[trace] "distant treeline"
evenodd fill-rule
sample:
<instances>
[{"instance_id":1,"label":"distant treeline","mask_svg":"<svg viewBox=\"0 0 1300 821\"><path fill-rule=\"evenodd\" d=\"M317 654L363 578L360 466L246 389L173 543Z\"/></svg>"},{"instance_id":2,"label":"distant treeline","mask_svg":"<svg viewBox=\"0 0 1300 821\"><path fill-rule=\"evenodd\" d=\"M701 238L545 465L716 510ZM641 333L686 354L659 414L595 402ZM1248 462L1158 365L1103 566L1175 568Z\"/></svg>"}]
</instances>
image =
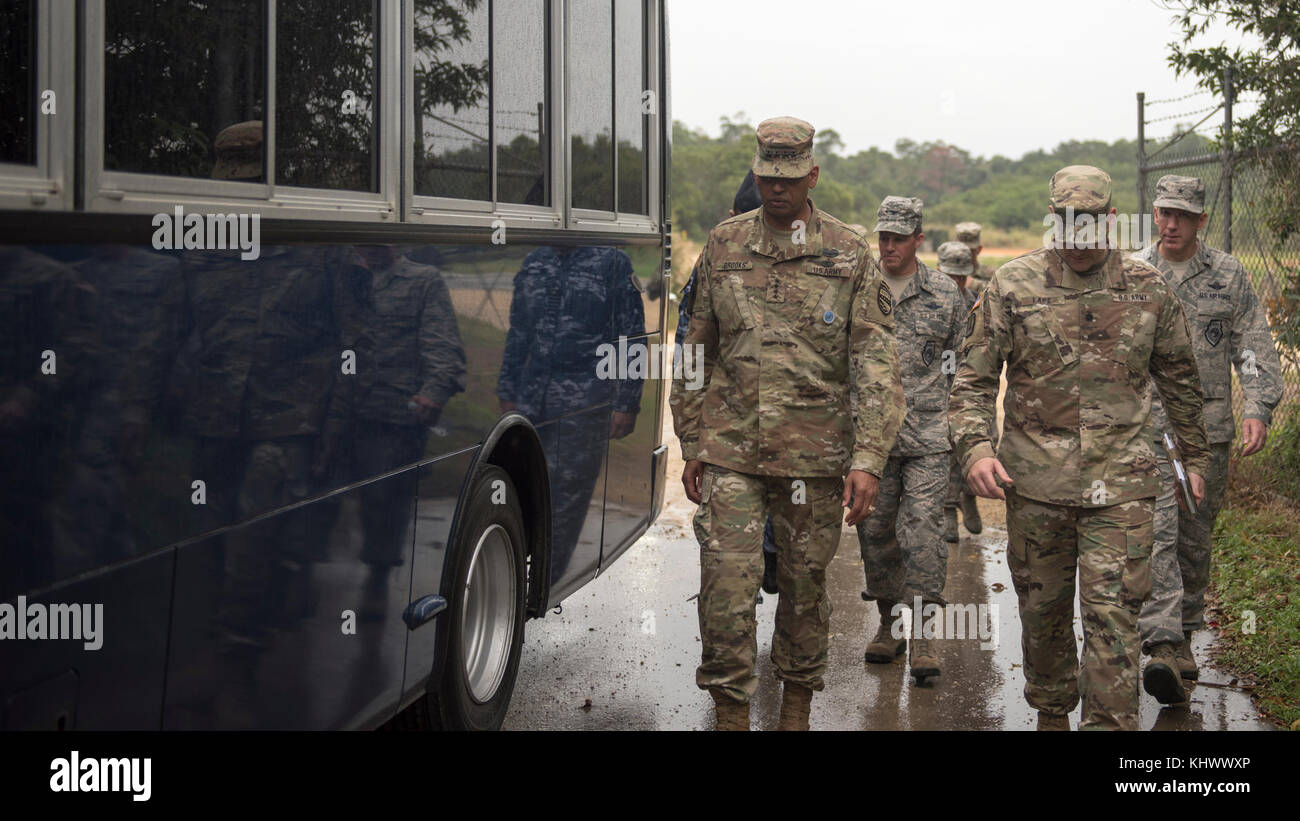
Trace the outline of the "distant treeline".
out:
<instances>
[{"instance_id":1,"label":"distant treeline","mask_svg":"<svg viewBox=\"0 0 1300 821\"><path fill-rule=\"evenodd\" d=\"M1136 210L1136 141L1068 141L1049 151L1037 150L1015 160L999 155L985 159L943 142L897 141L892 152L874 148L846 156L841 138L832 127L819 127L815 140L815 153L821 172L813 197L818 207L851 224L859 223L871 230L880 200L886 195L919 196L925 204L925 234L936 244L951 238L952 225L969 219L984 224L984 244L1023 243L1043 234L1042 218L1046 210L1048 182L1053 172L1069 164L1091 164L1106 170L1114 180L1113 202L1122 214ZM751 162L754 151L754 125L742 114L721 119L721 135L715 138L675 121L673 153L673 217L675 230L685 230L690 237L702 238L712 226L727 216L732 197Z\"/></svg>"}]
</instances>

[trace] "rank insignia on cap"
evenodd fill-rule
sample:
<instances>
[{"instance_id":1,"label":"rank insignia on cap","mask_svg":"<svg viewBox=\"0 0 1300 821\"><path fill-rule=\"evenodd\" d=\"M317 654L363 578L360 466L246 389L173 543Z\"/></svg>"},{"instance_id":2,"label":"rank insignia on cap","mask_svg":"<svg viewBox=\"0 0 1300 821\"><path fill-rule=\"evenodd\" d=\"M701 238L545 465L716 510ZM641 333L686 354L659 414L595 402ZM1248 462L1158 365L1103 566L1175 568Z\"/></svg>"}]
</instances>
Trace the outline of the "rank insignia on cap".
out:
<instances>
[{"instance_id":1,"label":"rank insignia on cap","mask_svg":"<svg viewBox=\"0 0 1300 821\"><path fill-rule=\"evenodd\" d=\"M877 301L878 307L882 314L887 315L891 314L893 306L892 296L885 283L881 282L878 287L877 296Z\"/></svg>"}]
</instances>

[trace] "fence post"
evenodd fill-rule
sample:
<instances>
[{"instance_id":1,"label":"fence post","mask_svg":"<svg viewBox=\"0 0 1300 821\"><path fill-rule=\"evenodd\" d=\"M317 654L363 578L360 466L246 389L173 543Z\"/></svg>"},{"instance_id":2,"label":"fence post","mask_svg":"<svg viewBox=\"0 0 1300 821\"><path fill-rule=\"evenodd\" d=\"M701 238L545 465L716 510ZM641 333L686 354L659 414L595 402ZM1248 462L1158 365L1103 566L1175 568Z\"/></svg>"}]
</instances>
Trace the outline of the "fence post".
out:
<instances>
[{"instance_id":1,"label":"fence post","mask_svg":"<svg viewBox=\"0 0 1300 821\"><path fill-rule=\"evenodd\" d=\"M1229 65L1224 68L1224 125L1222 145L1222 189L1224 193L1224 252L1231 254L1233 249L1232 227L1233 223L1233 181L1234 173L1233 140L1233 102L1235 94L1233 86L1233 67Z\"/></svg>"},{"instance_id":2,"label":"fence post","mask_svg":"<svg viewBox=\"0 0 1300 821\"><path fill-rule=\"evenodd\" d=\"M1137 92L1137 192L1138 196L1137 201L1138 205L1137 210L1139 215L1145 215L1147 212L1145 200L1146 195L1145 144L1144 128L1145 122L1144 118L1145 98L1144 92Z\"/></svg>"}]
</instances>

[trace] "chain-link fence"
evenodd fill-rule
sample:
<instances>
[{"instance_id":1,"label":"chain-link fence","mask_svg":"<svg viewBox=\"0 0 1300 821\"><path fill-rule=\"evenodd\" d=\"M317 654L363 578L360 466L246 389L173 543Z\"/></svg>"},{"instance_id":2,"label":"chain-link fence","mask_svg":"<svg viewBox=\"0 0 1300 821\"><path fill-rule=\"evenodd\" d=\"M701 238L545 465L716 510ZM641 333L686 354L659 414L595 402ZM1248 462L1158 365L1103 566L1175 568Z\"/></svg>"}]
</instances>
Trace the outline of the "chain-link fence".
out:
<instances>
[{"instance_id":1,"label":"chain-link fence","mask_svg":"<svg viewBox=\"0 0 1300 821\"><path fill-rule=\"evenodd\" d=\"M1277 146L1264 151L1231 151L1234 106L1250 105L1250 99L1233 99L1230 75L1226 78L1224 99L1217 99L1207 91L1167 100L1146 100L1138 94L1138 197L1140 213L1150 213L1156 182L1166 173L1202 178L1206 186L1207 225L1199 236L1201 242L1233 254L1250 274L1257 296L1265 307L1282 364L1284 395L1274 415L1275 426L1293 415L1300 420L1300 320L1300 233L1280 243L1269 224L1272 211L1285 193L1278 190L1268 166L1281 160L1300 160L1300 146ZM1233 377L1233 404L1239 420L1244 399L1236 373ZM1148 127L1159 136L1146 137Z\"/></svg>"}]
</instances>

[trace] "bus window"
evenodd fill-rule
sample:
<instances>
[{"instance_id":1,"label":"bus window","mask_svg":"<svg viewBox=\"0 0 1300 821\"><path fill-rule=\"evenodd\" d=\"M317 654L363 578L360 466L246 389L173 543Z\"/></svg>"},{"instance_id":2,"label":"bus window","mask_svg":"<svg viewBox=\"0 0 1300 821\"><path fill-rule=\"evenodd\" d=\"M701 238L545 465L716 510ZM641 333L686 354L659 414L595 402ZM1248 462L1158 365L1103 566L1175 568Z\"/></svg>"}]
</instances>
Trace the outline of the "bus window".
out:
<instances>
[{"instance_id":1,"label":"bus window","mask_svg":"<svg viewBox=\"0 0 1300 821\"><path fill-rule=\"evenodd\" d=\"M104 44L104 167L109 170L204 178L211 177L216 162L214 148L218 134L234 124L260 120L264 117L266 4L258 0L232 0L217 14L199 4L170 2L166 0L115 0L105 4ZM259 168L255 180L263 179Z\"/></svg>"},{"instance_id":2,"label":"bus window","mask_svg":"<svg viewBox=\"0 0 1300 821\"><path fill-rule=\"evenodd\" d=\"M611 145L613 91L611 74L612 60L612 12L610 0L574 0L570 3L569 34L569 123L571 135L572 207L610 212L614 211L613 156Z\"/></svg>"},{"instance_id":3,"label":"bus window","mask_svg":"<svg viewBox=\"0 0 1300 821\"><path fill-rule=\"evenodd\" d=\"M0 162L35 165L35 122L32 114L35 110L33 95L35 80L34 63L35 5L34 0L25 2L10 2L0 5L0 98L5 101L5 115L0 118Z\"/></svg>"},{"instance_id":4,"label":"bus window","mask_svg":"<svg viewBox=\"0 0 1300 821\"><path fill-rule=\"evenodd\" d=\"M618 190L617 210L621 213L645 215L649 213L646 186L646 140L647 118L644 108L643 92L647 87L644 38L644 12L641 0L615 0L615 96Z\"/></svg>"},{"instance_id":5,"label":"bus window","mask_svg":"<svg viewBox=\"0 0 1300 821\"><path fill-rule=\"evenodd\" d=\"M547 73L547 15L544 0L510 0L494 4L493 17L494 34L493 103L497 159L497 200L501 202L546 206L551 204L549 180L549 147L545 123L548 108L546 104Z\"/></svg>"},{"instance_id":6,"label":"bus window","mask_svg":"<svg viewBox=\"0 0 1300 821\"><path fill-rule=\"evenodd\" d=\"M374 0L280 0L277 5L276 74L276 182L287 185L355 191L378 192L377 152L378 80L377 12Z\"/></svg>"},{"instance_id":7,"label":"bus window","mask_svg":"<svg viewBox=\"0 0 1300 821\"><path fill-rule=\"evenodd\" d=\"M457 3L444 0L419 0L415 5L414 85L416 101L415 188L416 194L485 201L492 199L489 136L490 121L489 56L489 3Z\"/></svg>"}]
</instances>

